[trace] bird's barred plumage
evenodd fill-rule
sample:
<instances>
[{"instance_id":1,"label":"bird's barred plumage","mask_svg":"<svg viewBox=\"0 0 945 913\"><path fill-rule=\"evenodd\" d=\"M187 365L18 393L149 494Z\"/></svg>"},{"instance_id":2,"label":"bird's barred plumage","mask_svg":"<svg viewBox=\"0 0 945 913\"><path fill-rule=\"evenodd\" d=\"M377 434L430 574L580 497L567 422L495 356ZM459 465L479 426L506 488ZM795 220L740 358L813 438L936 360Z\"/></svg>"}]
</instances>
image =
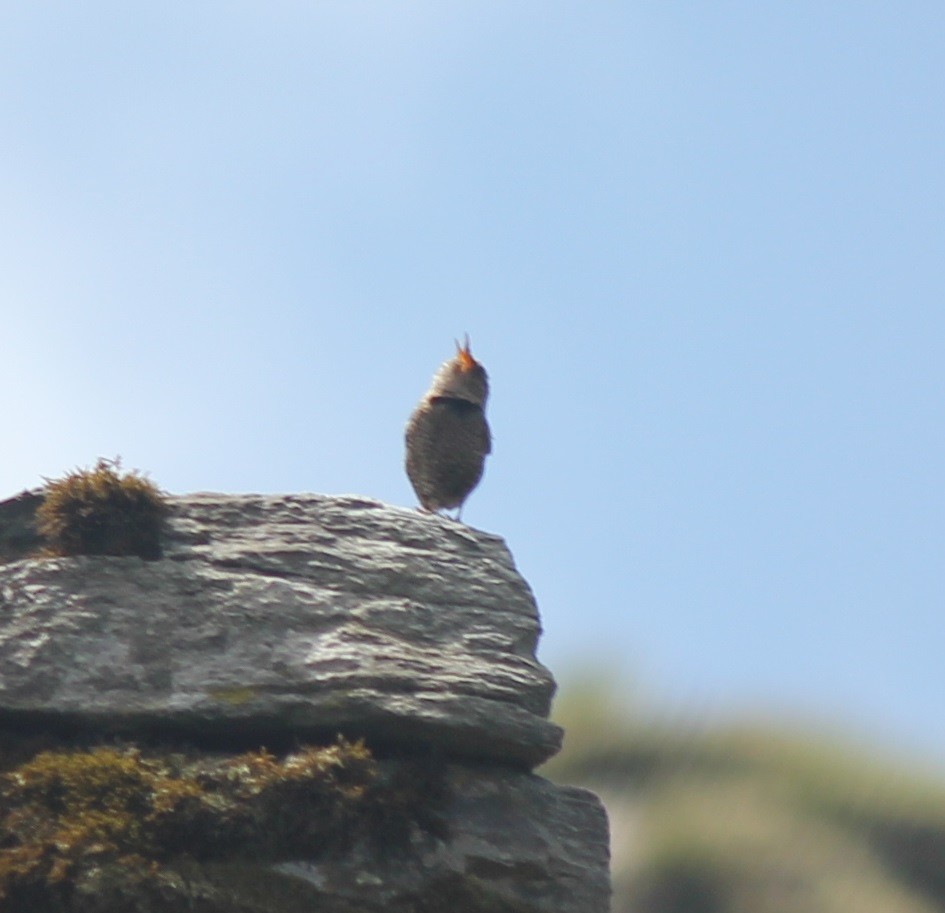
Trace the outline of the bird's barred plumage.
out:
<instances>
[{"instance_id":1,"label":"bird's barred plumage","mask_svg":"<svg viewBox=\"0 0 945 913\"><path fill-rule=\"evenodd\" d=\"M464 347L457 346L457 356L442 365L434 378L430 389L421 400L409 419L406 430L406 471L422 507L431 511L459 508L481 479L486 455L491 452L491 436L484 409L488 393L488 381L485 369L470 355L468 337Z\"/></svg>"}]
</instances>

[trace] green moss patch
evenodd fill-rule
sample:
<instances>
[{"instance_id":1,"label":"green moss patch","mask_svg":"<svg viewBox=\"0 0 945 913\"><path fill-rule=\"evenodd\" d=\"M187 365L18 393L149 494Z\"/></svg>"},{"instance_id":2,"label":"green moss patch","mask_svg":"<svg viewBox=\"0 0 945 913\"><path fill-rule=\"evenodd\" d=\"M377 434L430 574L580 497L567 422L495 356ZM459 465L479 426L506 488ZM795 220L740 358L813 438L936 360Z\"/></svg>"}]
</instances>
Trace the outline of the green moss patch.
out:
<instances>
[{"instance_id":1,"label":"green moss patch","mask_svg":"<svg viewBox=\"0 0 945 913\"><path fill-rule=\"evenodd\" d=\"M46 750L7 768L0 778L0 910L72 909L71 898L119 873L124 887L165 883L182 864L244 861L256 864L291 859L316 859L346 851L355 840L372 839L395 849L412 829L441 833L439 810L444 794L442 771L431 764L392 760L378 761L363 743L340 739L325 747L305 747L279 758L264 750L232 756L148 752L133 746L104 746L83 750Z\"/></svg>"},{"instance_id":2,"label":"green moss patch","mask_svg":"<svg viewBox=\"0 0 945 913\"><path fill-rule=\"evenodd\" d=\"M136 556L147 559L160 558L160 532L167 509L163 495L155 485L135 471L121 475L119 460L100 459L94 468L76 470L57 480L47 480L44 499L36 514L37 531L44 538L47 553L55 555L91 555Z\"/></svg>"}]
</instances>

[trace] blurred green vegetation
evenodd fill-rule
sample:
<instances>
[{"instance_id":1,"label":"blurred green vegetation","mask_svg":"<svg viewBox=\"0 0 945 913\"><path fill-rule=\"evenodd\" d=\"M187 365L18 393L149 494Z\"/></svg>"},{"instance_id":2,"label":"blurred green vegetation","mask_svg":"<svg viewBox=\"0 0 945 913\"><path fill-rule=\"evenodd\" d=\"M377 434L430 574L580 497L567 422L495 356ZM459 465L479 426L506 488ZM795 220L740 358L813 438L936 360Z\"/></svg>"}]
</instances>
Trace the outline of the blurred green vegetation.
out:
<instances>
[{"instance_id":1,"label":"blurred green vegetation","mask_svg":"<svg viewBox=\"0 0 945 913\"><path fill-rule=\"evenodd\" d=\"M615 913L929 913L945 910L945 783L903 765L878 759L878 754L832 737L805 732L781 722L699 726L662 719L633 706L632 691L601 675L580 677L561 688L554 717L566 730L564 751L539 772L553 780L589 787L602 797L610 818Z\"/></svg>"}]
</instances>

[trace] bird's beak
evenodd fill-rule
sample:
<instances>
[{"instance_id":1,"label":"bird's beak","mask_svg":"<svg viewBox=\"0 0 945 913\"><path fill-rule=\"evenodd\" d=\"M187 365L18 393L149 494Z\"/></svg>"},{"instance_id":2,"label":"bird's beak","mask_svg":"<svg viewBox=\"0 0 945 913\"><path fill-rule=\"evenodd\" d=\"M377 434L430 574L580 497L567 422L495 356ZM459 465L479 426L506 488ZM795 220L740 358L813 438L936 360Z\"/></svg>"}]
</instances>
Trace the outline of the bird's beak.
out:
<instances>
[{"instance_id":1,"label":"bird's beak","mask_svg":"<svg viewBox=\"0 0 945 913\"><path fill-rule=\"evenodd\" d=\"M464 345L461 345L456 339L457 357L459 358L461 369L467 371L475 367L477 363L471 353L468 332L464 338Z\"/></svg>"}]
</instances>

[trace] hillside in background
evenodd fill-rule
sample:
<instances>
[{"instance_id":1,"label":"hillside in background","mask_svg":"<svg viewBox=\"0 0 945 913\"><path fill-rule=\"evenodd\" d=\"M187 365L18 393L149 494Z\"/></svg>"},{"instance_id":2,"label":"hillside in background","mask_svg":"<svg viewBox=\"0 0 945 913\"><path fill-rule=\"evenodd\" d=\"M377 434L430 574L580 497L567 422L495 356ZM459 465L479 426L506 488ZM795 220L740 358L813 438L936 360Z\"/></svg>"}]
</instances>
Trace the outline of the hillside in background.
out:
<instances>
[{"instance_id":1,"label":"hillside in background","mask_svg":"<svg viewBox=\"0 0 945 913\"><path fill-rule=\"evenodd\" d=\"M556 702L556 718L566 729L565 749L540 772L557 781L587 786L603 798L611 821L615 913L870 913L932 913L945 910L945 783L878 759L856 747L772 724L717 727L690 727L635 715L622 708L616 687L586 682L563 688Z\"/></svg>"}]
</instances>

